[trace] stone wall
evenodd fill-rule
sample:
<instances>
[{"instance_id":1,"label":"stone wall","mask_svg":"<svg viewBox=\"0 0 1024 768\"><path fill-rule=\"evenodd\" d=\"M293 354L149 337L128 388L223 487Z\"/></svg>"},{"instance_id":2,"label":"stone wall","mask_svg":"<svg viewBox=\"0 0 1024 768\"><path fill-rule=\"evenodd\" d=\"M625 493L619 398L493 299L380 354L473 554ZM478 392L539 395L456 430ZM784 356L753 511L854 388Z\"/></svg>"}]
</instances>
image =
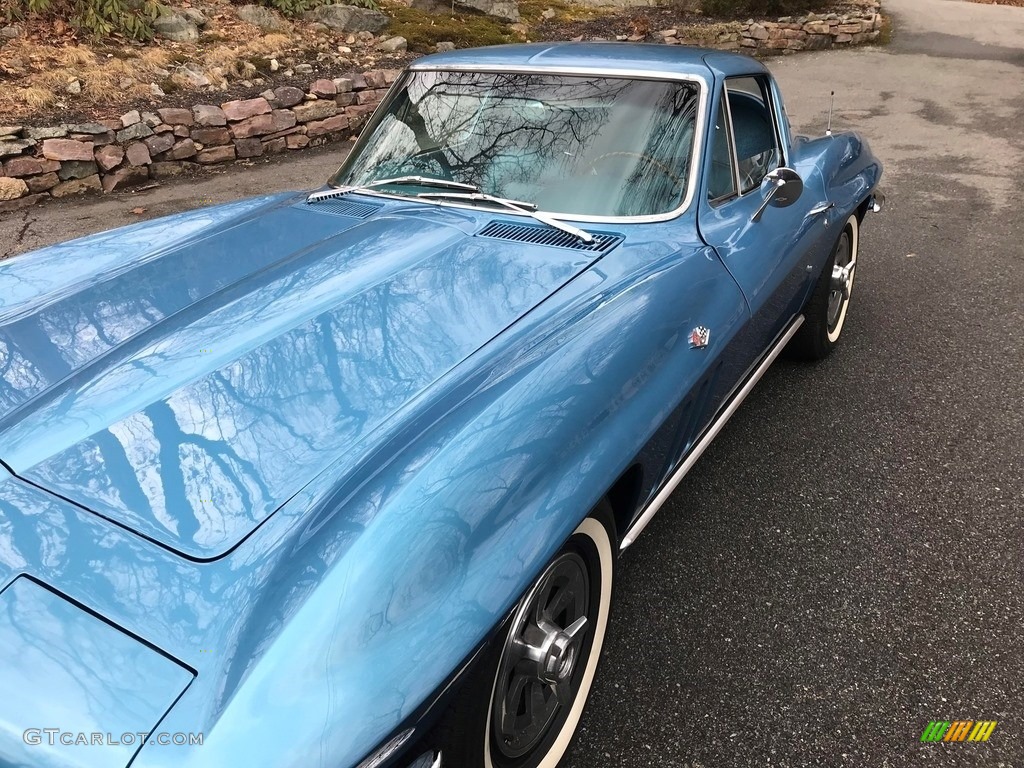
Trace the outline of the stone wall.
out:
<instances>
[{"instance_id":1,"label":"stone wall","mask_svg":"<svg viewBox=\"0 0 1024 768\"><path fill-rule=\"evenodd\" d=\"M883 19L875 5L858 14L850 15L828 14L824 15L812 14L797 18L784 17L775 22L759 22L748 21L740 32L739 47L759 49L769 51L784 51L817 50L876 41L881 33Z\"/></svg>"},{"instance_id":2,"label":"stone wall","mask_svg":"<svg viewBox=\"0 0 1024 768\"><path fill-rule=\"evenodd\" d=\"M797 17L783 17L773 21L748 21L689 28L668 29L654 34L667 44L703 45L723 50L741 51L750 54L784 54L804 50L818 50L855 45L877 40L881 33L883 18L879 12L879 3L875 0L869 0L859 9L845 13L813 14Z\"/></svg>"},{"instance_id":3,"label":"stone wall","mask_svg":"<svg viewBox=\"0 0 1024 768\"><path fill-rule=\"evenodd\" d=\"M48 198L60 198L87 192L107 192L146 184L206 166L298 150L355 135L399 74L399 70L375 70L340 78L315 80L306 90L288 86L266 91L255 98L227 102L217 105L201 104L188 108L165 108L150 112L131 111L118 119L47 127L0 126L0 213L26 207Z\"/></svg>"},{"instance_id":4,"label":"stone wall","mask_svg":"<svg viewBox=\"0 0 1024 768\"><path fill-rule=\"evenodd\" d=\"M279 87L249 99L144 112L134 111L112 120L46 127L0 126L0 213L20 209L50 198L61 198L88 192L106 192L143 185L213 165L299 150L354 136L399 74L398 70L374 70L339 78L315 80L306 90L290 86ZM691 44L755 54L785 53L853 45L878 39L883 21L876 0L868 0L862 10L843 15L831 14L710 25L685 29L667 29L645 37L637 36L619 39L658 41L667 44Z\"/></svg>"}]
</instances>

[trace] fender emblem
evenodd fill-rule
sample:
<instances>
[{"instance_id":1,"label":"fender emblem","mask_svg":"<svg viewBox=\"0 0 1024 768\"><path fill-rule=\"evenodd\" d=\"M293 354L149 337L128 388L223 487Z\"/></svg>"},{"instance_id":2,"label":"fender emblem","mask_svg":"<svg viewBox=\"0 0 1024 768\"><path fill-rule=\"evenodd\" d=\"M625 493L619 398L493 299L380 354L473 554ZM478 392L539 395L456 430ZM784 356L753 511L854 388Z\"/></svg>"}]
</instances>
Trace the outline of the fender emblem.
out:
<instances>
[{"instance_id":1,"label":"fender emblem","mask_svg":"<svg viewBox=\"0 0 1024 768\"><path fill-rule=\"evenodd\" d=\"M691 331L689 338L690 348L704 348L708 346L710 335L710 330L703 326L699 326Z\"/></svg>"}]
</instances>

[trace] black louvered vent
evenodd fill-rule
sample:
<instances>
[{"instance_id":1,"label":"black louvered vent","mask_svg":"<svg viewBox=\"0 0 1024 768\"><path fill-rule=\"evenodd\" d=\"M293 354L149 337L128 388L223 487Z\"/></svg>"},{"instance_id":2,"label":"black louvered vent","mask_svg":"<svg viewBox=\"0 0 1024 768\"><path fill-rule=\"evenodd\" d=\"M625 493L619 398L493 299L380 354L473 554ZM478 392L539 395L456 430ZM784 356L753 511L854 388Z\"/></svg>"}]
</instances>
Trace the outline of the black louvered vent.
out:
<instances>
[{"instance_id":1,"label":"black louvered vent","mask_svg":"<svg viewBox=\"0 0 1024 768\"><path fill-rule=\"evenodd\" d=\"M382 206L338 197L340 198L323 198L310 203L302 203L299 205L322 213L364 219L378 212Z\"/></svg>"},{"instance_id":2,"label":"black louvered vent","mask_svg":"<svg viewBox=\"0 0 1024 768\"><path fill-rule=\"evenodd\" d=\"M572 235L552 227L526 225L492 221L479 232L478 236L585 251L599 252L603 253L609 251L621 242L623 238L619 235L605 233L589 232L595 238L589 244Z\"/></svg>"}]
</instances>

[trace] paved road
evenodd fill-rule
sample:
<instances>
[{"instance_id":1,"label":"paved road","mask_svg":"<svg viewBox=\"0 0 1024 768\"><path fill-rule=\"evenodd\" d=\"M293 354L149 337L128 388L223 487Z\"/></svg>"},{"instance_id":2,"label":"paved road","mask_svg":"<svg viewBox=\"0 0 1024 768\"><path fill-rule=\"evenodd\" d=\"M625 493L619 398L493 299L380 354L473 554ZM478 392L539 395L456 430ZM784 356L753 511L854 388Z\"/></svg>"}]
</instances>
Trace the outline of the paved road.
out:
<instances>
[{"instance_id":1,"label":"paved road","mask_svg":"<svg viewBox=\"0 0 1024 768\"><path fill-rule=\"evenodd\" d=\"M797 56L774 62L794 123L809 134L824 130L829 90L836 90L836 126L861 129L887 164L888 209L865 224L854 302L840 349L821 366L777 364L622 562L609 647L570 767L744 768L748 766L1024 766L1024 339L1024 9L935 0L886 0L898 23L890 48ZM920 744L919 736L930 719L995 719L999 723L988 744Z\"/></svg>"},{"instance_id":2,"label":"paved road","mask_svg":"<svg viewBox=\"0 0 1024 768\"><path fill-rule=\"evenodd\" d=\"M890 48L802 55L774 61L794 124L810 134L823 130L829 90L836 90L836 127L861 129L887 163L888 210L865 225L855 299L840 350L818 367L778 363L621 563L616 612L602 671L569 768L664 766L693 768L941 765L1024 766L1024 536L1020 514L1024 491L1024 210L1024 10L937 0L886 0L898 27ZM73 205L55 205L0 219L0 253L13 253L133 220L135 205L151 216L264 191L313 186L339 163L343 150L336 150L144 193ZM921 745L918 739L929 719L998 719L989 744Z\"/></svg>"},{"instance_id":3,"label":"paved road","mask_svg":"<svg viewBox=\"0 0 1024 768\"><path fill-rule=\"evenodd\" d=\"M173 213L241 198L287 190L319 187L339 167L350 145L345 143L303 153L299 156L278 156L266 161L256 161L248 167L236 166L193 178L176 180L142 192L118 193L100 198L85 198L79 201L55 201L11 214L0 214L0 258L13 255L91 233ZM140 208L145 209L140 213L133 213Z\"/></svg>"}]
</instances>

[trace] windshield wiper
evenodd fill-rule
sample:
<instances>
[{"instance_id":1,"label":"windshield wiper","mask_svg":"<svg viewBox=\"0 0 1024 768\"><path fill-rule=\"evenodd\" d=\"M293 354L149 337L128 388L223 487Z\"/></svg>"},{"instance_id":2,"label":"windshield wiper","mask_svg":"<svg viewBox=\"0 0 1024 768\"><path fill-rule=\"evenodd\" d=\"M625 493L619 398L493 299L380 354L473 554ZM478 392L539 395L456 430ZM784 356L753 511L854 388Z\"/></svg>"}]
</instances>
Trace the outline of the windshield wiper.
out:
<instances>
[{"instance_id":1,"label":"windshield wiper","mask_svg":"<svg viewBox=\"0 0 1024 768\"><path fill-rule=\"evenodd\" d=\"M532 203L502 198L482 192L476 185L450 180L414 175L376 180L363 185L340 187L311 193L306 200L307 204L326 199L330 199L351 193L391 185L409 185L435 187L456 191L432 193L419 193L416 197L426 199L451 199L487 202L503 206L511 210L529 215L540 222L571 235L588 244L594 242L593 236L586 231L557 220L537 211L537 206Z\"/></svg>"},{"instance_id":2,"label":"windshield wiper","mask_svg":"<svg viewBox=\"0 0 1024 768\"><path fill-rule=\"evenodd\" d=\"M588 244L594 242L594 237L588 232L555 219L545 214L538 212L535 204L526 202L507 199L484 193L476 189L475 191L464 193L454 192L420 193L416 197L426 199L449 199L488 202L503 206L510 210L525 213L540 222L569 234Z\"/></svg>"},{"instance_id":3,"label":"windshield wiper","mask_svg":"<svg viewBox=\"0 0 1024 768\"><path fill-rule=\"evenodd\" d=\"M437 178L413 175L376 180L363 185L356 185L340 187L314 192L307 197L306 202L311 203L326 199L330 199L351 193L391 185L410 185L434 187L456 190L465 190L471 192L480 191L475 185Z\"/></svg>"}]
</instances>

